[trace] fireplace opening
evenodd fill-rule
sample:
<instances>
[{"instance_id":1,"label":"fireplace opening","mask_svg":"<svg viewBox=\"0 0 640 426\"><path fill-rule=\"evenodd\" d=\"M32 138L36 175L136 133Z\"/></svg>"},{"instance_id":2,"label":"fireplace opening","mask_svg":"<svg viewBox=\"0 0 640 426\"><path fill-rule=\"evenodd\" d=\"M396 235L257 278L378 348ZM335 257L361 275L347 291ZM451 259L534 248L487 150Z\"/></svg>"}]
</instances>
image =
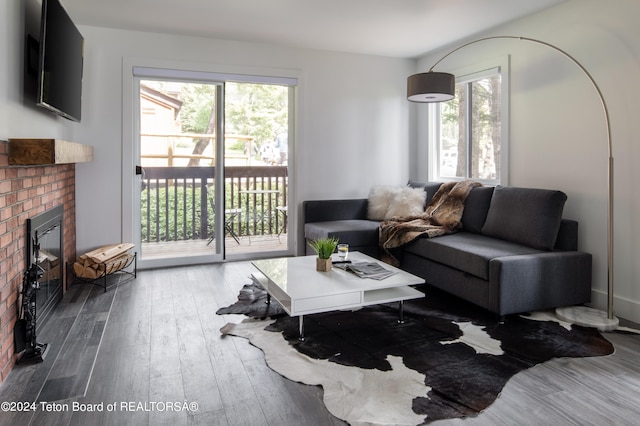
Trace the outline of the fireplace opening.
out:
<instances>
[{"instance_id":1,"label":"fireplace opening","mask_svg":"<svg viewBox=\"0 0 640 426\"><path fill-rule=\"evenodd\" d=\"M60 205L31 218L26 220L27 232L27 242L26 271L34 264L38 266L41 276L39 280L39 289L36 296L37 329L41 328L55 307L62 298L63 294L64 236L63 228L64 208Z\"/></svg>"}]
</instances>

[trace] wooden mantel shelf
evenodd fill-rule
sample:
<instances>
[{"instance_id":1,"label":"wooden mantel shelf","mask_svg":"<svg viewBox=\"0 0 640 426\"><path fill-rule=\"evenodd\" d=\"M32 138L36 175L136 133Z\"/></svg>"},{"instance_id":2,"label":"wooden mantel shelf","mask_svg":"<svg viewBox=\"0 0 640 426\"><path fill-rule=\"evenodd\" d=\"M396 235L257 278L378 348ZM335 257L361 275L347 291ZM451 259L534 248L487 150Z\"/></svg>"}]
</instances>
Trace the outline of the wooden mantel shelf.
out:
<instances>
[{"instance_id":1,"label":"wooden mantel shelf","mask_svg":"<svg viewBox=\"0 0 640 426\"><path fill-rule=\"evenodd\" d=\"M64 164L84 162L89 162L93 161L93 146L87 145L55 139L9 139L8 150L8 161L9 165L43 165Z\"/></svg>"}]
</instances>

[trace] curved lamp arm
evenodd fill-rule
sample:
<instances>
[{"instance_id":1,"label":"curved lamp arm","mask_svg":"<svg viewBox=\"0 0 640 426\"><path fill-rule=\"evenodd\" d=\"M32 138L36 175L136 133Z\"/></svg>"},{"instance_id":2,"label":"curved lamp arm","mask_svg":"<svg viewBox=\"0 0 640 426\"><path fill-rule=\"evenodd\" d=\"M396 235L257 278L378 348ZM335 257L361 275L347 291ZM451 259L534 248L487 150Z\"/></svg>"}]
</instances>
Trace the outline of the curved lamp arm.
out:
<instances>
[{"instance_id":1,"label":"curved lamp arm","mask_svg":"<svg viewBox=\"0 0 640 426\"><path fill-rule=\"evenodd\" d=\"M407 95L409 100L415 102L442 102L453 98L455 91L455 76L447 73L433 72L434 68L450 55L470 45L494 39L516 39L531 42L551 48L567 58L579 68L590 82L597 93L604 113L607 135L608 161L608 179L607 246L607 315L610 320L614 319L613 309L614 287L614 272L613 243L614 237L613 218L613 200L614 186L613 181L614 177L613 150L610 121L608 108L600 88L592 76L580 62L564 50L547 42L532 38L517 36L500 35L482 38L468 42L457 47L446 54L433 64L427 73L416 74L409 77L407 84Z\"/></svg>"}]
</instances>

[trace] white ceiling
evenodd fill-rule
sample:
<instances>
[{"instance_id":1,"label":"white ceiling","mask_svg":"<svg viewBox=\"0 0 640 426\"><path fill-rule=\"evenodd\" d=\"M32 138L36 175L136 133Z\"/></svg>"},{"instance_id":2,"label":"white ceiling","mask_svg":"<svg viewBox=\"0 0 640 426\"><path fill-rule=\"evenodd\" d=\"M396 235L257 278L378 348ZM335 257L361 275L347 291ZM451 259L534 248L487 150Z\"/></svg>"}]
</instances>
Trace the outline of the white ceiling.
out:
<instances>
[{"instance_id":1,"label":"white ceiling","mask_svg":"<svg viewBox=\"0 0 640 426\"><path fill-rule=\"evenodd\" d=\"M281 45L397 57L414 57L438 47L483 31L501 24L561 3L567 0L60 0L77 25L83 25L198 36Z\"/></svg>"}]
</instances>

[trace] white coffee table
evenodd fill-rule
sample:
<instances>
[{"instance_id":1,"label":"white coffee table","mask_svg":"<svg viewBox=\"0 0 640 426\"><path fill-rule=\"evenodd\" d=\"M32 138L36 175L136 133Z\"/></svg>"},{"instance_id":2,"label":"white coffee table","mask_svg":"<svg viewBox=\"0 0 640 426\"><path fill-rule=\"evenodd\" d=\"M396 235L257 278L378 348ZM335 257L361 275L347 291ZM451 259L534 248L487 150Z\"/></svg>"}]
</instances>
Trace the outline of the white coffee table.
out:
<instances>
[{"instance_id":1,"label":"white coffee table","mask_svg":"<svg viewBox=\"0 0 640 426\"><path fill-rule=\"evenodd\" d=\"M425 283L423 279L358 252L350 252L347 258L353 262L376 262L397 273L382 280L361 278L350 272L334 267L330 272L319 272L315 270L316 255L309 256L256 260L251 263L260 271L253 274L254 279L268 292L268 304L272 299L276 299L290 317L298 316L300 339L304 340L304 315L357 308L369 305L394 302L399 302L399 321L403 323L403 301L424 297L423 293L409 286Z\"/></svg>"}]
</instances>

